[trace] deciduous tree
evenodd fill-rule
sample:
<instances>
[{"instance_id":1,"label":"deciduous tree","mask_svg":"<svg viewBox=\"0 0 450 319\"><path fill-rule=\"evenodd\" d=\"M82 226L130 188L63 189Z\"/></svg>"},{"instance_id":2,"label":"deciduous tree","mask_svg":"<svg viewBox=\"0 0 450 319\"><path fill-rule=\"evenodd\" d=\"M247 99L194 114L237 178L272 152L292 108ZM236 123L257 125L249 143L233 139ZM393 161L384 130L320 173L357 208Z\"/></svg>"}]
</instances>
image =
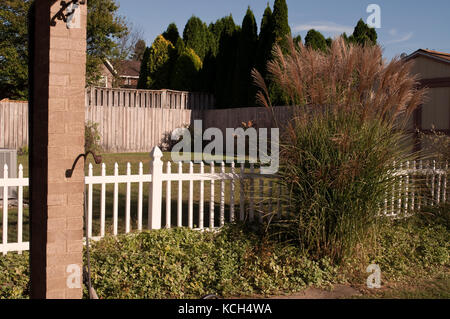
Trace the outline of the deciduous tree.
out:
<instances>
[{"instance_id":1,"label":"deciduous tree","mask_svg":"<svg viewBox=\"0 0 450 319\"><path fill-rule=\"evenodd\" d=\"M28 0L6 0L0 1L0 101L2 98L19 99L27 99L28 91L28 46L27 13L32 1Z\"/></svg>"}]
</instances>

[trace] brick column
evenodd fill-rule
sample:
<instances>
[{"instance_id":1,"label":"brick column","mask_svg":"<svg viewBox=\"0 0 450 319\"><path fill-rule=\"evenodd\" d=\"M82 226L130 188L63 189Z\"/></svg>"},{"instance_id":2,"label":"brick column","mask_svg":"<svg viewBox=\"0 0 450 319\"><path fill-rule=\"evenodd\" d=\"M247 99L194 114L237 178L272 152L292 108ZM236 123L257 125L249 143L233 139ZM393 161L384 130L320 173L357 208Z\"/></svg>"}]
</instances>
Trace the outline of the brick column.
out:
<instances>
[{"instance_id":1,"label":"brick column","mask_svg":"<svg viewBox=\"0 0 450 319\"><path fill-rule=\"evenodd\" d=\"M84 180L83 161L79 162L70 180L65 177L65 171L71 167L77 155L84 152L85 92L86 28L87 4L79 6L80 14L79 26L74 20L76 28L69 29L65 21L56 19L56 25L52 26L51 21L61 7L61 1L47 0L37 0L35 4L31 27L31 45L34 49L30 60L30 134L30 212L31 298L82 298L81 272L82 267L83 231L83 200Z\"/></svg>"}]
</instances>

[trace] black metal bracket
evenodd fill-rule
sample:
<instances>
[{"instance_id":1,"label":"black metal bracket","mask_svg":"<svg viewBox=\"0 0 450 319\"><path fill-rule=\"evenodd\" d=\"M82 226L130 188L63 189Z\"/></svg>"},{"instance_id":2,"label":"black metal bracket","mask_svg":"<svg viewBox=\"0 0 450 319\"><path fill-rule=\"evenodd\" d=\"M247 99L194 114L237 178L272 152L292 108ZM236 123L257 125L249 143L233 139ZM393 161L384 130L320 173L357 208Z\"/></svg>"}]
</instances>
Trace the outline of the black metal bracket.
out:
<instances>
[{"instance_id":1,"label":"black metal bracket","mask_svg":"<svg viewBox=\"0 0 450 319\"><path fill-rule=\"evenodd\" d=\"M78 161L83 157L85 162L87 157L91 153L94 158L95 163L98 165L102 163L102 157L99 155L97 155L91 151L89 151L87 152L83 154L79 154L77 158L75 160L73 164L71 169L67 169L65 174L66 178L71 178L73 174L73 172L76 166Z\"/></svg>"},{"instance_id":2,"label":"black metal bracket","mask_svg":"<svg viewBox=\"0 0 450 319\"><path fill-rule=\"evenodd\" d=\"M65 22L66 23L69 17L75 13L75 9L67 13L65 13L66 9L72 4L78 4L82 5L86 4L86 0L70 0L68 1L61 1L60 3L61 7L54 17L52 18L50 22L51 26L56 26L56 20L61 20Z\"/></svg>"}]
</instances>

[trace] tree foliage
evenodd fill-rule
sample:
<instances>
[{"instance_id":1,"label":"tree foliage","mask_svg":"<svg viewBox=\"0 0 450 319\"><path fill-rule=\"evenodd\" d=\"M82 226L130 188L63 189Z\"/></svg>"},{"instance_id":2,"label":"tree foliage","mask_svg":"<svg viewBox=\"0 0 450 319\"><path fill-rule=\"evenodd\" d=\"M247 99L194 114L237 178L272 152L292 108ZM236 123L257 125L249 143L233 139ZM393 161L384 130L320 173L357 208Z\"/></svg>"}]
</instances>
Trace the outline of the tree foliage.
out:
<instances>
[{"instance_id":1,"label":"tree foliage","mask_svg":"<svg viewBox=\"0 0 450 319\"><path fill-rule=\"evenodd\" d=\"M309 30L305 38L305 46L310 47L315 50L317 50L326 51L326 50L328 46L327 41L323 35L318 31L312 29L310 30Z\"/></svg>"},{"instance_id":2,"label":"tree foliage","mask_svg":"<svg viewBox=\"0 0 450 319\"><path fill-rule=\"evenodd\" d=\"M125 22L124 18L117 14L119 7L115 0L89 0L88 5L87 36L87 60L86 64L87 84L94 84L98 82L100 75L100 66L105 58L115 60L120 54L118 50L117 41L128 33L128 29Z\"/></svg>"},{"instance_id":3,"label":"tree foliage","mask_svg":"<svg viewBox=\"0 0 450 319\"><path fill-rule=\"evenodd\" d=\"M145 59L141 68L141 72L139 82L139 87L149 89L166 89L170 87L170 79L173 63L175 53L175 49L171 42L167 40L160 34L154 41L151 47L147 51L145 55Z\"/></svg>"},{"instance_id":4,"label":"tree foliage","mask_svg":"<svg viewBox=\"0 0 450 319\"><path fill-rule=\"evenodd\" d=\"M273 16L271 8L268 4L264 12L263 17L261 23L259 39L258 44L258 48L256 66L261 73L265 78L266 72L266 66L267 62L271 59L271 53L274 42L273 25Z\"/></svg>"},{"instance_id":5,"label":"tree foliage","mask_svg":"<svg viewBox=\"0 0 450 319\"><path fill-rule=\"evenodd\" d=\"M253 86L253 83L251 75L251 71L255 65L255 58L258 42L257 24L253 13L249 6L243 20L240 35L238 50L238 75L237 73L238 80L236 84L238 84L237 93L238 99L237 104L240 106L249 106L254 105L254 97L256 92Z\"/></svg>"},{"instance_id":6,"label":"tree foliage","mask_svg":"<svg viewBox=\"0 0 450 319\"><path fill-rule=\"evenodd\" d=\"M32 0L1 0L0 5L0 98L7 97L13 99L26 99L28 94L28 41L27 14ZM87 84L97 83L100 76L100 66L105 58L112 60L121 54L117 42L128 33L126 22L117 14L118 6L115 0L89 0L88 5L87 36L87 52L86 75Z\"/></svg>"},{"instance_id":7,"label":"tree foliage","mask_svg":"<svg viewBox=\"0 0 450 319\"><path fill-rule=\"evenodd\" d=\"M187 91L195 91L199 88L196 85L198 76L200 71L202 67L202 62L198 55L190 48L186 48L182 53L177 59L174 65L173 71L173 75L171 79L171 88L178 90Z\"/></svg>"},{"instance_id":8,"label":"tree foliage","mask_svg":"<svg viewBox=\"0 0 450 319\"><path fill-rule=\"evenodd\" d=\"M287 46L287 41L288 41L287 37L291 35L291 31L289 26L288 17L288 8L285 0L275 0L274 4L273 17L273 31L275 43L280 44L283 49Z\"/></svg>"},{"instance_id":9,"label":"tree foliage","mask_svg":"<svg viewBox=\"0 0 450 319\"><path fill-rule=\"evenodd\" d=\"M28 49L27 45L28 41L27 18L28 11L31 4L31 0L10 0L6 1L0 1L0 99L7 97L11 99L27 99L28 89Z\"/></svg>"},{"instance_id":10,"label":"tree foliage","mask_svg":"<svg viewBox=\"0 0 450 319\"><path fill-rule=\"evenodd\" d=\"M377 33L375 29L370 27L361 19L360 19L357 24L352 35L349 37L349 41L361 45L376 45L377 43Z\"/></svg>"},{"instance_id":11,"label":"tree foliage","mask_svg":"<svg viewBox=\"0 0 450 319\"><path fill-rule=\"evenodd\" d=\"M201 59L203 61L211 46L211 41L209 40L210 34L207 25L199 18L193 15L188 21L184 29L183 34L183 39L186 47L192 48Z\"/></svg>"},{"instance_id":12,"label":"tree foliage","mask_svg":"<svg viewBox=\"0 0 450 319\"><path fill-rule=\"evenodd\" d=\"M150 49L151 48L147 47L144 52L141 64L140 73L137 86L138 89L146 89L147 87L147 79L149 75L148 73L149 69L149 65Z\"/></svg>"},{"instance_id":13,"label":"tree foliage","mask_svg":"<svg viewBox=\"0 0 450 319\"><path fill-rule=\"evenodd\" d=\"M180 38L179 32L177 27L175 23L170 23L166 31L162 34L163 37L169 41L175 46L176 46L177 42Z\"/></svg>"},{"instance_id":14,"label":"tree foliage","mask_svg":"<svg viewBox=\"0 0 450 319\"><path fill-rule=\"evenodd\" d=\"M236 66L238 58L237 53L237 49L239 42L240 27L236 26L231 15L225 18L222 32L220 34L218 54L217 55L215 87L216 102L219 107L230 107L233 103L235 96L230 92L233 92L233 82L235 79Z\"/></svg>"}]
</instances>

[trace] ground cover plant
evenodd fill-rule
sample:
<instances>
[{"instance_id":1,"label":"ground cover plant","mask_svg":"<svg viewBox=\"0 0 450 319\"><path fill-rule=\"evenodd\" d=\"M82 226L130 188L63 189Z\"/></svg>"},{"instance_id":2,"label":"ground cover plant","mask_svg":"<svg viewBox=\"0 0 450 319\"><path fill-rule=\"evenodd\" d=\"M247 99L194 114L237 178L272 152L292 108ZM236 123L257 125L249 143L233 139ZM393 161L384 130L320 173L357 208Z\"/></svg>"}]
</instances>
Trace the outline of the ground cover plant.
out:
<instances>
[{"instance_id":1,"label":"ground cover plant","mask_svg":"<svg viewBox=\"0 0 450 319\"><path fill-rule=\"evenodd\" d=\"M228 225L219 232L200 232L183 228L130 234L107 238L92 244L91 254L93 284L100 298L198 298L205 294L214 293L226 297L285 294L301 291L309 286L326 287L339 283L353 286L363 291L363 297L440 298L448 295L450 258L449 229L449 208L444 206L440 208L426 209L416 216L402 220L384 220L380 234L372 246L363 247L369 254L356 254L338 266L333 264L329 258L314 260L302 253L296 245L288 245L268 238L264 233L243 225ZM12 253L0 257L0 298L28 298L29 253L20 254ZM382 290L369 290L365 288L367 276L366 267L371 263L378 263L382 272ZM421 291L412 289L414 283L421 283Z\"/></svg>"}]
</instances>

